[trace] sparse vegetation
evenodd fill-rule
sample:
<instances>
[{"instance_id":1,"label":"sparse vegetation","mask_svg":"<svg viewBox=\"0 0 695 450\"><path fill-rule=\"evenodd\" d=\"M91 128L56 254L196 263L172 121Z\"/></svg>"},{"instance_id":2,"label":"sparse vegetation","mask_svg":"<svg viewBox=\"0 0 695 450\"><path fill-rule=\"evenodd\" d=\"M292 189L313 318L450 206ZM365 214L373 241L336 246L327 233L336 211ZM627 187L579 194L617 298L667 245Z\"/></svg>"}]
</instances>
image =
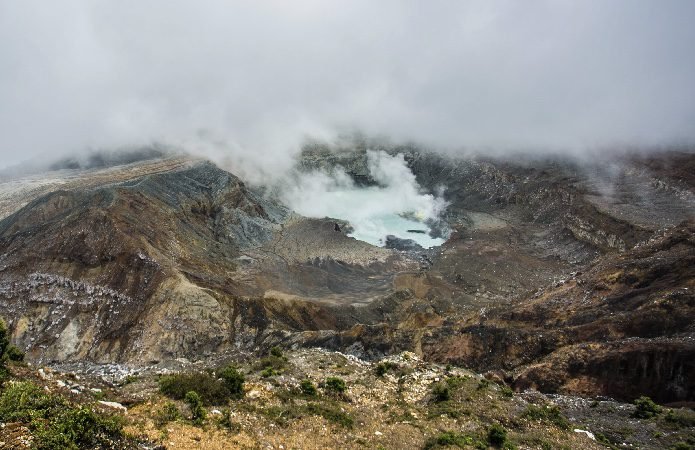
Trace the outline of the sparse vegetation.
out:
<instances>
[{"instance_id":1,"label":"sparse vegetation","mask_svg":"<svg viewBox=\"0 0 695 450\"><path fill-rule=\"evenodd\" d=\"M570 428L570 424L566 417L561 412L557 406L543 406L529 405L521 415L521 417L531 420L536 420L552 424L561 429L566 430Z\"/></svg>"},{"instance_id":2,"label":"sparse vegetation","mask_svg":"<svg viewBox=\"0 0 695 450\"><path fill-rule=\"evenodd\" d=\"M424 446L425 450L435 449L441 447L450 447L454 446L462 448L468 448L473 447L477 449L487 449L487 444L477 437L470 435L447 431L427 440Z\"/></svg>"},{"instance_id":3,"label":"sparse vegetation","mask_svg":"<svg viewBox=\"0 0 695 450\"><path fill-rule=\"evenodd\" d=\"M691 410L681 409L683 410L676 410L670 409L662 418L669 427L678 429L685 428L690 428L695 429L695 412Z\"/></svg>"}]
</instances>

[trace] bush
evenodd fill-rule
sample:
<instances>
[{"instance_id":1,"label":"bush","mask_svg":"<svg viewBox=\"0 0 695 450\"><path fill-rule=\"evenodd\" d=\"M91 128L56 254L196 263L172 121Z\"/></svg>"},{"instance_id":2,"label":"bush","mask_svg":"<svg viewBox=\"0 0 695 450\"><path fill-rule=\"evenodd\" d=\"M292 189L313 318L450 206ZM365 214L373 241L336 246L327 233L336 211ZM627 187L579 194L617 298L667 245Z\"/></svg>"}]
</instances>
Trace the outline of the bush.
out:
<instances>
[{"instance_id":1,"label":"bush","mask_svg":"<svg viewBox=\"0 0 695 450\"><path fill-rule=\"evenodd\" d=\"M532 420L537 420L553 424L559 428L566 430L570 428L570 424L566 417L561 412L558 407L554 406L550 407L544 406L529 405L525 411L520 416Z\"/></svg>"},{"instance_id":2,"label":"bush","mask_svg":"<svg viewBox=\"0 0 695 450\"><path fill-rule=\"evenodd\" d=\"M510 398L512 398L514 393L512 389L511 388L507 386L503 386L501 389L501 394L502 392L503 397Z\"/></svg>"},{"instance_id":3,"label":"bush","mask_svg":"<svg viewBox=\"0 0 695 450\"><path fill-rule=\"evenodd\" d=\"M633 412L632 416L636 418L645 419L653 418L661 413L662 408L654 402L648 396L642 396L637 399L633 402L636 406L636 410Z\"/></svg>"},{"instance_id":4,"label":"bush","mask_svg":"<svg viewBox=\"0 0 695 450\"><path fill-rule=\"evenodd\" d=\"M267 367L260 373L261 377L266 378L273 377L271 376L279 375L279 372L278 372L274 369L270 367Z\"/></svg>"},{"instance_id":5,"label":"bush","mask_svg":"<svg viewBox=\"0 0 695 450\"><path fill-rule=\"evenodd\" d=\"M317 390L314 384L308 379L306 379L301 381L300 386L301 393L307 396L312 396L310 397L316 396L317 392Z\"/></svg>"},{"instance_id":6,"label":"bush","mask_svg":"<svg viewBox=\"0 0 695 450\"><path fill-rule=\"evenodd\" d=\"M114 442L123 439L122 429L123 425L121 417L115 416L100 416L85 405L77 408L69 408L64 411L47 425L41 426L36 434L36 448L40 449L77 448L114 448Z\"/></svg>"},{"instance_id":7,"label":"bush","mask_svg":"<svg viewBox=\"0 0 695 450\"><path fill-rule=\"evenodd\" d=\"M72 407L60 396L47 393L42 389L30 382L16 382L7 385L0 397L0 422L21 422L28 426L35 434L34 445L38 449L77 448L116 448L115 441L120 441L124 438L122 430L123 425L120 417L100 415L86 406Z\"/></svg>"},{"instance_id":8,"label":"bush","mask_svg":"<svg viewBox=\"0 0 695 450\"><path fill-rule=\"evenodd\" d=\"M340 378L336 377L328 377L325 382L325 389L328 391L341 394L345 392L347 388L344 380Z\"/></svg>"},{"instance_id":9,"label":"bush","mask_svg":"<svg viewBox=\"0 0 695 450\"><path fill-rule=\"evenodd\" d=\"M24 352L20 350L17 346L13 345L9 345L7 348L3 357L11 361L20 362L24 360L25 354Z\"/></svg>"},{"instance_id":10,"label":"bush","mask_svg":"<svg viewBox=\"0 0 695 450\"><path fill-rule=\"evenodd\" d=\"M162 408L155 413L154 418L155 425L158 427L162 427L168 423L178 420L181 416L176 404L168 400L162 407Z\"/></svg>"},{"instance_id":11,"label":"bush","mask_svg":"<svg viewBox=\"0 0 695 450\"><path fill-rule=\"evenodd\" d=\"M435 383L432 388L432 397L435 402L442 402L450 400L451 396L451 392L448 384L442 383Z\"/></svg>"},{"instance_id":12,"label":"bush","mask_svg":"<svg viewBox=\"0 0 695 450\"><path fill-rule=\"evenodd\" d=\"M392 370L393 370L399 367L395 364L387 361L377 364L375 368L375 373L378 377L382 377L387 373Z\"/></svg>"},{"instance_id":13,"label":"bush","mask_svg":"<svg viewBox=\"0 0 695 450\"><path fill-rule=\"evenodd\" d=\"M184 400L190 408L193 423L197 425L201 425L204 421L206 416L206 412L202 405L202 401L199 395L194 391L190 391L185 394Z\"/></svg>"},{"instance_id":14,"label":"bush","mask_svg":"<svg viewBox=\"0 0 695 450\"><path fill-rule=\"evenodd\" d=\"M277 374L282 373L286 366L287 361L285 357L273 355L271 355L260 359L254 366L254 369L258 371L263 371L267 369L271 369Z\"/></svg>"},{"instance_id":15,"label":"bush","mask_svg":"<svg viewBox=\"0 0 695 450\"><path fill-rule=\"evenodd\" d=\"M670 409L663 418L665 422L666 422L673 427L678 428L691 428L695 429L695 412L688 410L683 409L678 411Z\"/></svg>"},{"instance_id":16,"label":"bush","mask_svg":"<svg viewBox=\"0 0 695 450\"><path fill-rule=\"evenodd\" d=\"M7 385L4 391L0 396L0 421L5 422L18 422L29 423L37 419L46 419L53 415L57 415L67 405L63 398L56 395L49 394L34 384L29 382L15 382Z\"/></svg>"},{"instance_id":17,"label":"bush","mask_svg":"<svg viewBox=\"0 0 695 450\"><path fill-rule=\"evenodd\" d=\"M272 356L277 358L281 358L283 357L283 353L281 349L277 346L275 346L271 348L269 353L271 357Z\"/></svg>"},{"instance_id":18,"label":"bush","mask_svg":"<svg viewBox=\"0 0 695 450\"><path fill-rule=\"evenodd\" d=\"M216 405L225 404L228 400L234 396L230 391L225 381L219 380L213 376L207 373L195 373L191 374L177 374L162 376L159 381L159 388L161 393L175 400L183 400L189 391L195 391L199 396L204 404L211 405Z\"/></svg>"},{"instance_id":19,"label":"bush","mask_svg":"<svg viewBox=\"0 0 695 450\"><path fill-rule=\"evenodd\" d=\"M24 357L24 352L14 345L10 344L9 335L9 331L4 320L0 318L0 367L4 366L4 362L8 360L13 361L23 361Z\"/></svg>"},{"instance_id":20,"label":"bush","mask_svg":"<svg viewBox=\"0 0 695 450\"><path fill-rule=\"evenodd\" d=\"M245 378L243 374L239 372L236 368L230 365L220 370L218 374L222 379L225 386L229 392L230 396L234 398L239 399L244 396L244 386Z\"/></svg>"},{"instance_id":21,"label":"bush","mask_svg":"<svg viewBox=\"0 0 695 450\"><path fill-rule=\"evenodd\" d=\"M505 443L507 439L507 431L499 424L493 424L488 431L488 441L491 445L499 447Z\"/></svg>"}]
</instances>

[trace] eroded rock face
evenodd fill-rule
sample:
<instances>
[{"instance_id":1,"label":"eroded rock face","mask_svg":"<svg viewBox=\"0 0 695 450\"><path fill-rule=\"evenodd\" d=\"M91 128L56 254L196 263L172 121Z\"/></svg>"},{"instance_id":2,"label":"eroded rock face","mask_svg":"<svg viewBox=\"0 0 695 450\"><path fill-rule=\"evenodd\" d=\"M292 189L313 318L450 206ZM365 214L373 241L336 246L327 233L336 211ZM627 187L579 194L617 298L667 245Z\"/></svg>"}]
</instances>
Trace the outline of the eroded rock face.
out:
<instances>
[{"instance_id":1,"label":"eroded rock face","mask_svg":"<svg viewBox=\"0 0 695 450\"><path fill-rule=\"evenodd\" d=\"M276 344L326 347L370 357L411 350L433 361L460 363L481 371L502 370L508 382L519 388L534 387L548 391L606 394L627 399L643 392L662 401L693 400L694 269L693 180L667 161L674 157L681 168L694 156L663 155L661 159L622 159L608 182L600 168L563 161L506 162L477 159L454 160L408 147L384 149L403 153L422 187L435 193L442 185L450 205L443 219L452 233L441 248L402 251L375 247L347 236L341 219L304 219L211 163L181 158L89 171L28 190L0 185L0 210L7 214L0 223L0 314L8 319L16 341L32 360L118 362L141 364L178 358L202 359L237 350L265 349ZM361 183L369 184L365 150L335 153L314 147L299 164L307 168L343 166ZM14 210L7 199L16 196L28 205Z\"/></svg>"}]
</instances>

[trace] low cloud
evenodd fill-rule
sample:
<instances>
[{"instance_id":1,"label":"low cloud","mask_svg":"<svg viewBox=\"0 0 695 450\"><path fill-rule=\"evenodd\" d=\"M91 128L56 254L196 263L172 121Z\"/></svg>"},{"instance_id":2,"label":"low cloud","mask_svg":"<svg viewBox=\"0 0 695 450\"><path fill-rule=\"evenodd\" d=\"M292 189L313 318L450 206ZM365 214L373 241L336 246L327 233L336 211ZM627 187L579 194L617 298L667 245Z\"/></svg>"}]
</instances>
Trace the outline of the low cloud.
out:
<instances>
[{"instance_id":1,"label":"low cloud","mask_svg":"<svg viewBox=\"0 0 695 450\"><path fill-rule=\"evenodd\" d=\"M695 3L687 0L541 1L478 0L453 2L279 0L263 2L136 0L67 0L62 2L0 1L0 164L6 166L31 157L60 155L88 148L113 148L160 142L221 159L257 177L266 177L288 168L305 138L329 139L339 133L355 130L400 141L413 141L454 154L468 148L483 152L513 151L582 153L588 149L630 145L663 145L695 141L695 61L693 55Z\"/></svg>"}]
</instances>

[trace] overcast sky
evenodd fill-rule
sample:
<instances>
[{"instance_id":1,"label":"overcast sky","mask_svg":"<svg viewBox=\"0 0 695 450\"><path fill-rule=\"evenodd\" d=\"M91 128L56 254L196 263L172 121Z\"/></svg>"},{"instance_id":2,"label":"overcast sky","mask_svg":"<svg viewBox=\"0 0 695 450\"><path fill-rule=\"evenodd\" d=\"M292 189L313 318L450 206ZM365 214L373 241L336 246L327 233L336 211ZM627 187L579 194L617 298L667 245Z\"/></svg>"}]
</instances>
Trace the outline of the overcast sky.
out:
<instances>
[{"instance_id":1,"label":"overcast sky","mask_svg":"<svg viewBox=\"0 0 695 450\"><path fill-rule=\"evenodd\" d=\"M461 148L578 151L599 146L631 144L648 145L695 141L695 0L419 1L224 1L64 0L58 1L0 0L0 168L37 155L57 155L86 148L113 147L159 141L183 144L194 149L209 147L271 165L282 165L305 135L329 138L338 132L355 129L400 140L414 140L453 151Z\"/></svg>"}]
</instances>

